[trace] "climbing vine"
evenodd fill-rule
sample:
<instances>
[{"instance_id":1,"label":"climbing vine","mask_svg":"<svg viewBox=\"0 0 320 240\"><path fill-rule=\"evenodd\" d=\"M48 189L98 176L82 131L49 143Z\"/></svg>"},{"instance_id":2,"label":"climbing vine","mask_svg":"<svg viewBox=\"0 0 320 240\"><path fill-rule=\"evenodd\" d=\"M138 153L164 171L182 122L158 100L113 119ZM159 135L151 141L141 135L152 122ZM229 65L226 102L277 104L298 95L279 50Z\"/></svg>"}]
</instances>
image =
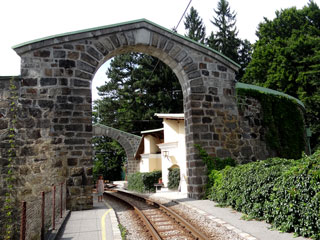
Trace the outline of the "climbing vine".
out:
<instances>
[{"instance_id":1,"label":"climbing vine","mask_svg":"<svg viewBox=\"0 0 320 240\"><path fill-rule=\"evenodd\" d=\"M13 239L14 229L15 224L14 223L14 214L13 214L15 207L15 201L13 188L13 184L15 180L14 171L14 162L16 155L16 131L15 127L17 116L17 98L18 100L17 88L14 82L13 76L10 80L10 95L8 99L9 101L9 111L7 115L9 119L7 141L8 141L7 150L8 148L7 154L8 160L7 171L5 180L7 189L5 195L5 199L3 207L4 218L4 224L5 230L4 235L4 239Z\"/></svg>"},{"instance_id":2,"label":"climbing vine","mask_svg":"<svg viewBox=\"0 0 320 240\"><path fill-rule=\"evenodd\" d=\"M237 93L238 97L251 97L256 99L261 103L263 119L262 123L266 131L266 141L268 146L277 153L277 156L287 158L291 158L296 159L300 158L302 153L305 149L304 128L304 122L302 113L295 101L286 97L266 93L256 90L250 89L238 88Z\"/></svg>"}]
</instances>

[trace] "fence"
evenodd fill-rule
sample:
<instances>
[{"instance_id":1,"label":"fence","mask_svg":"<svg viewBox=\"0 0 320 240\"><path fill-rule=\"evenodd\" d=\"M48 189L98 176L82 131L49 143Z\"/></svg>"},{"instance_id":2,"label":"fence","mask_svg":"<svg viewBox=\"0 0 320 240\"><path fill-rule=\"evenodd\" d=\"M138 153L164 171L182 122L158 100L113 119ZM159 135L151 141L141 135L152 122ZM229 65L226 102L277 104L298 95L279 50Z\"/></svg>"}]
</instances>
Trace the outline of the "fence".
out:
<instances>
[{"instance_id":1,"label":"fence","mask_svg":"<svg viewBox=\"0 0 320 240\"><path fill-rule=\"evenodd\" d=\"M63 216L66 209L67 190L66 181L57 186L52 186L52 190L48 192L42 192L38 199L34 201L30 202L22 202L21 211L21 219L20 240L39 239L44 240L46 235L50 231L55 230L56 224Z\"/></svg>"}]
</instances>

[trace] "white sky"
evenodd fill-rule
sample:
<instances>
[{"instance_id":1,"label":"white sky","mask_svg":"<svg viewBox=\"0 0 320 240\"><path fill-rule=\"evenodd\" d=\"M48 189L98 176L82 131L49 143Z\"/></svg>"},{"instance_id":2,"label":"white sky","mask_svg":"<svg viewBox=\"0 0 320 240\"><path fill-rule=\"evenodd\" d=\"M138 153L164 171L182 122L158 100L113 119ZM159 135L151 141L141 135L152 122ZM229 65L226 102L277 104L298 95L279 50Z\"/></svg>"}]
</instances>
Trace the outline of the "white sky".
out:
<instances>
[{"instance_id":1,"label":"white sky","mask_svg":"<svg viewBox=\"0 0 320 240\"><path fill-rule=\"evenodd\" d=\"M143 18L145 18L162 26L171 29L176 26L181 16L190 0L56 0L52 1L46 0L0 0L0 7L1 11L0 18L0 76L20 75L20 57L10 48L14 45L39 38L56 34L111 24ZM265 17L272 19L276 16L274 11L294 6L301 8L308 3L308 0L229 0L230 8L237 13L237 26L240 38L249 40L253 43L256 39L255 32L258 25ZM217 7L218 0L192 0L191 4L199 13L205 24L207 35L213 30L213 26L210 21L214 14L213 9ZM93 90L98 85L103 84L107 79L105 75L106 66L100 68L95 77L93 84ZM183 34L185 33L183 21L179 24L178 33ZM94 93L94 100L96 97L96 93ZM314 0L319 4L318 0Z\"/></svg>"}]
</instances>

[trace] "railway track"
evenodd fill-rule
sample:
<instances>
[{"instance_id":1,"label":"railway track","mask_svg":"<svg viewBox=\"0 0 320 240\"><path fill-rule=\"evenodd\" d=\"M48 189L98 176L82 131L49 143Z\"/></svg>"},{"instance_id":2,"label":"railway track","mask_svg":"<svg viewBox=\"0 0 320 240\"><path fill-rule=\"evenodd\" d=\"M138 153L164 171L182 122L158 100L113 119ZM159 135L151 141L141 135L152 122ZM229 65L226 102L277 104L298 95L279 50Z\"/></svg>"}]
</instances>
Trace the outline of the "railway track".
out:
<instances>
[{"instance_id":1,"label":"railway track","mask_svg":"<svg viewBox=\"0 0 320 240\"><path fill-rule=\"evenodd\" d=\"M199 231L186 220L165 206L161 204L156 202L137 195L122 191L114 190L115 191L104 192L109 196L113 197L132 207L139 216L142 221L143 221L147 231L152 235L152 239L163 240L192 240L196 239L201 240L209 239L203 233Z\"/></svg>"}]
</instances>

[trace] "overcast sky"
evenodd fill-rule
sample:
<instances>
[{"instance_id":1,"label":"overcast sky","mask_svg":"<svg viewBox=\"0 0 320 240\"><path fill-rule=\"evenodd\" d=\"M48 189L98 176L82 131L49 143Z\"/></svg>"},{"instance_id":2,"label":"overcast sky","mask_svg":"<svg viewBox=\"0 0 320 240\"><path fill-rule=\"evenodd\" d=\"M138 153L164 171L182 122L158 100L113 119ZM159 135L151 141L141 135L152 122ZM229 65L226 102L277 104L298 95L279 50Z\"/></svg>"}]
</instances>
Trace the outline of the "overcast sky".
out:
<instances>
[{"instance_id":1,"label":"overcast sky","mask_svg":"<svg viewBox=\"0 0 320 240\"><path fill-rule=\"evenodd\" d=\"M52 1L46 0L0 0L0 7L1 11L0 18L0 76L20 75L20 57L13 51L11 47L17 44L43 37L62 33L127 21L138 19L145 18L162 26L171 29L176 26L179 20L190 0L56 0ZM256 40L255 33L257 27L264 17L271 19L275 18L275 11L294 6L301 8L308 3L308 0L229 0L230 8L237 13L237 27L239 31L239 37L242 39L247 39L253 43ZM213 30L213 26L210 22L214 14L213 9L217 7L218 0L192 0L191 4L199 13L205 24L207 35ZM97 72L93 86L100 85L107 81L104 77L105 68ZM185 33L183 21L179 24L178 33L183 34Z\"/></svg>"}]
</instances>

